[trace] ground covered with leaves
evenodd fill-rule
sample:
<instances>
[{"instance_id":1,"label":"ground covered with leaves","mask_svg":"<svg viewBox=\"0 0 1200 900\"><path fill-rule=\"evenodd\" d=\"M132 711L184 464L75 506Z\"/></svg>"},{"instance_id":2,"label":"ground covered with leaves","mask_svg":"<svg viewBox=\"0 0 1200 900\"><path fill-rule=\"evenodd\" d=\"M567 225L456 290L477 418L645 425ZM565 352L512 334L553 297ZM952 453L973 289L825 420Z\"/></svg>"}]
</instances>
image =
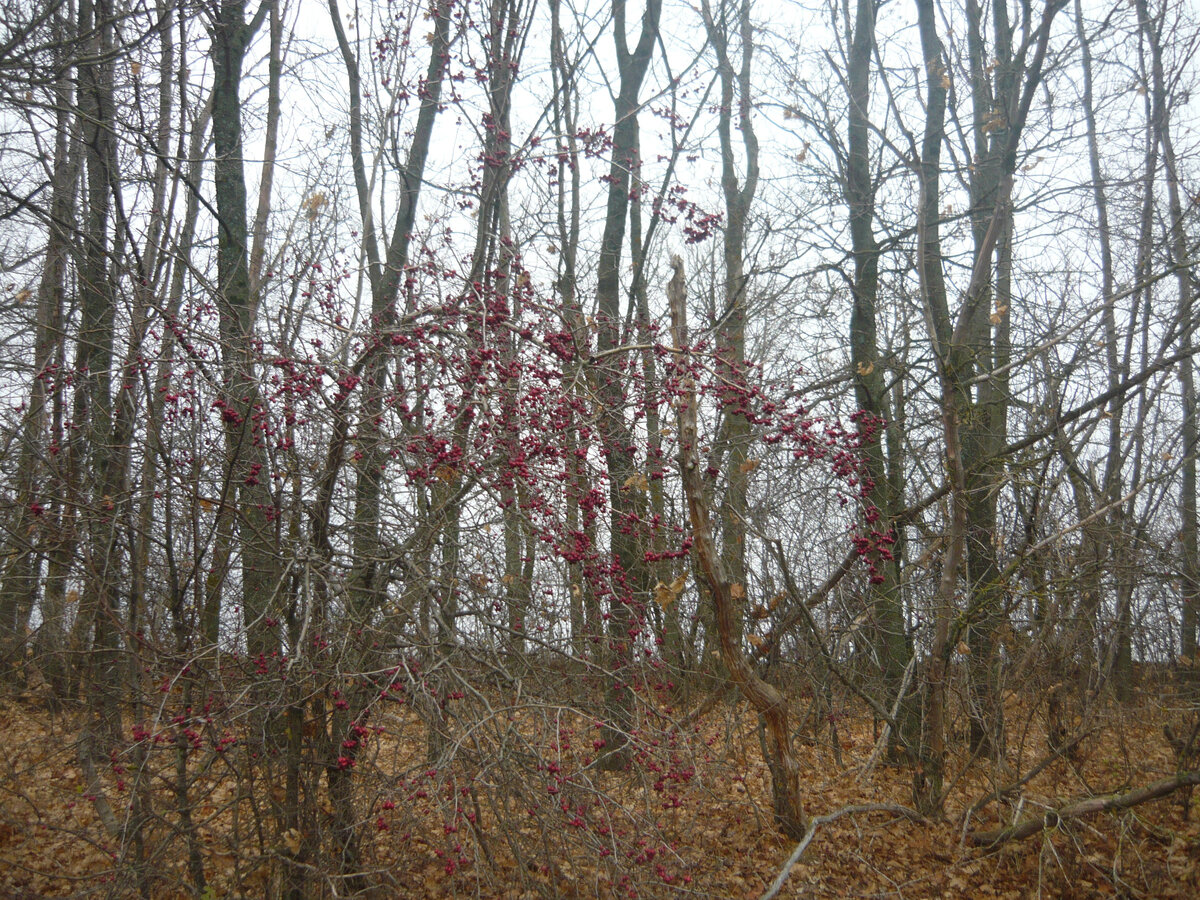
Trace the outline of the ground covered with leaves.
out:
<instances>
[{"instance_id":1,"label":"ground covered with leaves","mask_svg":"<svg viewBox=\"0 0 1200 900\"><path fill-rule=\"evenodd\" d=\"M342 882L327 875L315 835L274 827L263 810L281 799L281 784L239 777L239 754L253 754L244 738L202 721L161 718L137 725L130 747L89 767L79 753L80 716L68 708L50 709L42 696L6 694L0 705L0 897L258 897L282 895L287 869L302 869L309 896L446 897L762 897L796 846L774 829L758 724L749 709L728 699L688 709L648 704L636 734L634 760L624 772L597 771L597 723L579 709L496 696L459 728L434 767L421 718L403 703L376 714L353 762L361 878ZM821 827L783 885L781 897L1192 897L1200 895L1200 813L1186 809L1186 790L1123 810L1055 822L1029 838L995 847L977 847L972 835L1029 818L1076 799L1126 790L1177 773L1181 762L1162 732L1179 710L1148 695L1131 704L1109 704L1082 726L1082 739L1048 761L1045 721L1012 697L1007 767L958 756L944 817L916 822L878 809L845 815ZM838 713L798 737L808 815L821 817L851 805L912 804L912 771L875 754L878 730L870 718ZM304 793L314 822L329 824L329 766L312 765ZM180 764L189 767L185 803L177 791ZM195 889L196 866L203 868L204 891Z\"/></svg>"}]
</instances>

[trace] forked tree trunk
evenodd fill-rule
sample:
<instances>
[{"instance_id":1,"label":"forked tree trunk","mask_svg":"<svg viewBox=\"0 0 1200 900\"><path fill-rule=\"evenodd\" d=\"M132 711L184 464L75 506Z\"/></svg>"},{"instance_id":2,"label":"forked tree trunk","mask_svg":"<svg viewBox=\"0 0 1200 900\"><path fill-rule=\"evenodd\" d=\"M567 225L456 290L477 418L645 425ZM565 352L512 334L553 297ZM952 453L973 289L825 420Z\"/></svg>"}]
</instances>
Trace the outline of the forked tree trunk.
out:
<instances>
[{"instance_id":1,"label":"forked tree trunk","mask_svg":"<svg viewBox=\"0 0 1200 900\"><path fill-rule=\"evenodd\" d=\"M754 128L751 73L754 46L749 0L721 4L715 12L707 0L701 8L709 40L716 54L721 92L720 112L717 125L722 159L721 183L726 215L723 233L724 292L719 331L719 371L732 388L722 406L721 426L713 455L724 457L725 490L716 514L719 526L721 563L732 584L746 585L746 545L750 479L749 448L753 438L752 426L742 411L743 400L738 391L746 385L746 329L750 280L745 270L745 249L751 205L756 194L759 174L758 141ZM733 136L735 128L740 134L745 171L740 183ZM744 625L743 599L734 610L735 637L740 641ZM731 36L736 33L741 55L736 68L730 53Z\"/></svg>"},{"instance_id":2,"label":"forked tree trunk","mask_svg":"<svg viewBox=\"0 0 1200 900\"><path fill-rule=\"evenodd\" d=\"M942 398L942 420L951 505L947 551L940 584L933 649L927 677L928 703L918 798L925 812L940 806L944 747L947 655L951 641L950 620L957 615L956 592L960 566L966 561L970 606L964 621L972 627L964 636L971 641L972 696L974 744L988 747L999 760L1004 746L995 633L998 617L1003 611L993 538L995 530L995 482L1004 439L1006 400L992 367L996 364L989 306L993 284L1006 282L1007 244L1011 230L1012 194L1019 139L1042 76L1053 20L1063 4L1055 1L1045 7L1036 30L1015 59L1007 43L1011 34L1004 12L997 12L996 29L1004 64L995 98L998 108L985 108L984 96L991 97L987 66L981 64L979 8L973 1L968 7L976 109L976 147L982 159L970 189L976 206L974 263L955 318L951 319L941 267L937 206L940 148L944 133L946 72L931 1L917 0L919 27L926 61L927 97L926 127L919 169L922 199L918 222L922 303L938 366ZM1006 345L1006 309L1001 312L996 341ZM976 394L974 387L980 365L985 369ZM1017 70L1025 74L1018 87L1015 81Z\"/></svg>"},{"instance_id":3,"label":"forked tree trunk","mask_svg":"<svg viewBox=\"0 0 1200 900\"><path fill-rule=\"evenodd\" d=\"M788 703L785 696L756 673L744 653L735 624L736 609L730 582L717 550L705 501L698 447L697 392L693 378L688 373L686 284L682 260L677 255L670 260L674 273L668 288L674 340L684 372L678 415L680 467L697 560L706 580L712 600L722 659L730 677L763 720L767 732L766 760L772 781L773 806L776 823L785 835L797 841L804 837L808 827L800 792L798 764L792 750Z\"/></svg>"},{"instance_id":4,"label":"forked tree trunk","mask_svg":"<svg viewBox=\"0 0 1200 900\"><path fill-rule=\"evenodd\" d=\"M383 476L388 457L381 425L389 364L387 335L397 318L399 295L409 257L410 243L436 119L442 107L441 94L449 59L449 49L455 38L450 29L452 8L451 0L438 0L432 11L433 26L429 60L420 92L421 102L403 166L395 222L383 256L372 210L371 186L364 161L362 95L358 56L348 39L336 0L329 0L330 17L347 72L350 97L350 153L361 221L371 296L368 347L370 354L362 369L363 394L356 439L354 510L351 524L353 564L349 578L350 600L355 616L367 617L385 597L381 576L383 554L380 529ZM343 461L333 458L326 476L334 478Z\"/></svg>"}]
</instances>

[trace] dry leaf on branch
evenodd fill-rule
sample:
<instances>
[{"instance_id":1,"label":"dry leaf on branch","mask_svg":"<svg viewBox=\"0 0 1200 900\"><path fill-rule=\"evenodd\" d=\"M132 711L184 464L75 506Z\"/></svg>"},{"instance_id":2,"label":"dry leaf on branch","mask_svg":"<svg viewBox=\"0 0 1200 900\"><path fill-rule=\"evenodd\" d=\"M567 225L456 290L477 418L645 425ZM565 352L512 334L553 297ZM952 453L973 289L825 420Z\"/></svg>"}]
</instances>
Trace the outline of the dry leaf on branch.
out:
<instances>
[{"instance_id":1,"label":"dry leaf on branch","mask_svg":"<svg viewBox=\"0 0 1200 900\"><path fill-rule=\"evenodd\" d=\"M661 608L666 609L677 599L686 584L687 573L679 575L669 586L659 581L655 588L655 600Z\"/></svg>"}]
</instances>

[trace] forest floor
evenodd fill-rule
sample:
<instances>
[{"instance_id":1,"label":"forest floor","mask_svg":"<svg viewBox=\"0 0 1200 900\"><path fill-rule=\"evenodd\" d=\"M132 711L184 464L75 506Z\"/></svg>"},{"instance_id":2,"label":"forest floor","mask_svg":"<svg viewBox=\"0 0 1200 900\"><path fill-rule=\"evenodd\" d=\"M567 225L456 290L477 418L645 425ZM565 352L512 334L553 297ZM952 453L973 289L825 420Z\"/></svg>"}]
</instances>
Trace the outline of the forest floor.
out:
<instances>
[{"instance_id":1,"label":"forest floor","mask_svg":"<svg viewBox=\"0 0 1200 900\"><path fill-rule=\"evenodd\" d=\"M687 740L647 739L647 752L637 758L642 775L587 771L562 737L562 710L524 723L536 729L556 717L560 765L537 764L527 768L529 783L492 803L472 793L450 819L431 782L420 790L423 743L412 720L399 713L382 721L373 743L373 757L361 763L380 777L364 782L364 858L379 897L479 897L479 898L579 896L760 898L796 846L773 828L756 719L742 704L714 703L701 717L677 719ZM950 770L957 774L940 821L913 822L886 811L845 815L818 831L801 860L792 869L779 897L1200 897L1200 810L1184 811L1183 791L1115 813L1099 813L990 849L973 846L970 833L1010 824L1071 800L1129 789L1174 774L1178 770L1171 748L1161 730L1172 714L1151 696L1129 705L1109 704L1070 757L1057 760L999 802L988 804L967 820L963 813L1000 784L1017 780L1046 756L1045 722L1014 697L1009 712L1011 772L957 758ZM90 782L74 750L78 716L51 711L32 697L0 694L0 898L137 896L124 869L141 853L151 871L141 889L151 897L195 897L165 769L151 784L160 812L141 845L121 847L97 816L96 780ZM824 816L851 804L912 804L912 770L882 762L870 765L876 730L870 718L836 719L811 742L798 742L808 814ZM239 806L230 800L238 789L216 777L193 808L209 883L203 898L269 896L279 890L268 874L255 876L256 854L231 839ZM105 797L119 821L130 813L129 769L110 764L100 774ZM256 853L261 871L303 836L285 834ZM535 813L537 792L569 816L559 824ZM616 828L595 828L601 805ZM522 808L504 820L501 812L511 805Z\"/></svg>"}]
</instances>

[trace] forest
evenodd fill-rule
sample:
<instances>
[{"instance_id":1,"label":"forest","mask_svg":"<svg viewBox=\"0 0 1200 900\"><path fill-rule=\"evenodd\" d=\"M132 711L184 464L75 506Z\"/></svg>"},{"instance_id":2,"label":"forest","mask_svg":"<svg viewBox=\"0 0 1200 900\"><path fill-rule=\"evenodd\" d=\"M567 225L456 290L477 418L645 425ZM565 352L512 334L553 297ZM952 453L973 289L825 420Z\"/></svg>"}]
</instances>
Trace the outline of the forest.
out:
<instances>
[{"instance_id":1,"label":"forest","mask_svg":"<svg viewBox=\"0 0 1200 900\"><path fill-rule=\"evenodd\" d=\"M1200 314L1200 8L1171 0L0 0L0 730L0 896L127 898L1191 897L1200 893L1200 647L1197 345Z\"/></svg>"}]
</instances>

